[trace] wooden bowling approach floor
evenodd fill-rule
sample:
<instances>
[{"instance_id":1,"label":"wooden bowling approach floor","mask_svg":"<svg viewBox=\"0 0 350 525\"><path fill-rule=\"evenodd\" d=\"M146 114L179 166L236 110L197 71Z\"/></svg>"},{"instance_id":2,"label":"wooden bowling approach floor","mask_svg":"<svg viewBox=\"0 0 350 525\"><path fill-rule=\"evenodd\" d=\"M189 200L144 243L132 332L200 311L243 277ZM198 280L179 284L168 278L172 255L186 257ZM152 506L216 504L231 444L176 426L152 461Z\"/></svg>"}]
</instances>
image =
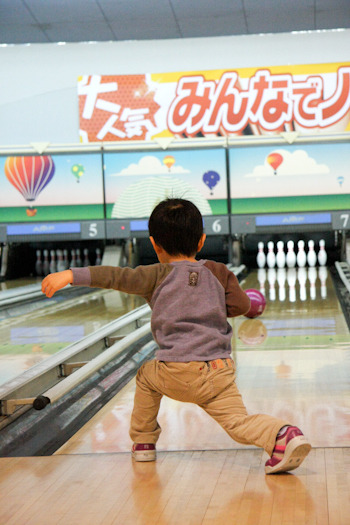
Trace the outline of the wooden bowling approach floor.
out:
<instances>
[{"instance_id":1,"label":"wooden bowling approach floor","mask_svg":"<svg viewBox=\"0 0 350 525\"><path fill-rule=\"evenodd\" d=\"M316 282L316 297L311 298L309 281L301 294L300 283L296 282L295 296L290 296L286 280L286 296L280 295L277 283L274 296L267 280L265 286L267 306L263 315L256 319L238 318L234 320L233 356L237 364L237 381L249 413L263 412L286 418L302 428L314 447L302 466L288 474L266 476L263 471L267 453L254 447L245 447L232 441L219 426L195 405L179 403L166 398L162 400L159 422L163 430L157 445L157 462L137 463L131 460L128 428L135 386L134 379L76 434L51 457L0 458L0 525L16 525L88 525L127 524L196 525L204 524L241 525L350 525L350 400L349 393L350 359L349 331L336 296L331 279L328 274L322 292L320 278ZM261 288L254 271L242 284L243 288Z\"/></svg>"}]
</instances>

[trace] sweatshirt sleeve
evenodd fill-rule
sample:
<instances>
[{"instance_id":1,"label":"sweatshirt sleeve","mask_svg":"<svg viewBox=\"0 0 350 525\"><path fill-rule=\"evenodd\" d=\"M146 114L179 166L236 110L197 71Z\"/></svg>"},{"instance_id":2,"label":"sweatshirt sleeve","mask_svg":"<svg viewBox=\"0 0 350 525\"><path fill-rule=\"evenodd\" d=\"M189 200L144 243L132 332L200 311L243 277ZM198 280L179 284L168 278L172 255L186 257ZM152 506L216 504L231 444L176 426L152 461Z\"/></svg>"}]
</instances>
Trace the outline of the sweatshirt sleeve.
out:
<instances>
[{"instance_id":1,"label":"sweatshirt sleeve","mask_svg":"<svg viewBox=\"0 0 350 525\"><path fill-rule=\"evenodd\" d=\"M92 287L117 290L131 294L135 294L145 298L149 302L155 289L166 276L170 270L167 265L153 264L155 265L139 266L135 268L124 267L100 266L91 266L84 268L72 268L73 276L73 286L88 286Z\"/></svg>"},{"instance_id":2,"label":"sweatshirt sleeve","mask_svg":"<svg viewBox=\"0 0 350 525\"><path fill-rule=\"evenodd\" d=\"M241 315L243 315L249 311L250 307L250 299L249 297L240 286L237 278L234 273L229 270L228 269L225 264L212 261L206 261L205 266L207 266L218 279L225 290L225 294L227 317L235 317Z\"/></svg>"},{"instance_id":3,"label":"sweatshirt sleeve","mask_svg":"<svg viewBox=\"0 0 350 525\"><path fill-rule=\"evenodd\" d=\"M225 291L226 298L227 316L229 317L233 317L246 314L250 308L250 299L249 297L240 286L237 278L232 272L228 271L229 273L227 281L227 285Z\"/></svg>"}]
</instances>

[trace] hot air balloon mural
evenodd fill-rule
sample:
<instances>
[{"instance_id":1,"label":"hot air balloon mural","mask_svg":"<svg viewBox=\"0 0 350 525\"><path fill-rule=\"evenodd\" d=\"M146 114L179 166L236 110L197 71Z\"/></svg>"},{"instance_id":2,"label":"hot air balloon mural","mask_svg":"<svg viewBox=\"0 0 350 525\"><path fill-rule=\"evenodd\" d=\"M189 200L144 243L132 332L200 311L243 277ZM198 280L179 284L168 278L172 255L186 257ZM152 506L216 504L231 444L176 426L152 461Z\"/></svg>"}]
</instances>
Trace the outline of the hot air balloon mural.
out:
<instances>
[{"instance_id":1,"label":"hot air balloon mural","mask_svg":"<svg viewBox=\"0 0 350 525\"><path fill-rule=\"evenodd\" d=\"M27 202L34 202L38 196L51 180L54 175L55 167L53 160L50 156L19 156L17 157L7 157L4 168L5 174L10 183L21 193ZM30 217L36 215L37 210L30 205L25 212Z\"/></svg>"},{"instance_id":2,"label":"hot air balloon mural","mask_svg":"<svg viewBox=\"0 0 350 525\"><path fill-rule=\"evenodd\" d=\"M83 165L79 164L74 164L71 169L72 173L77 180L77 182L80 182L80 179L83 175L85 171L85 169Z\"/></svg>"},{"instance_id":3,"label":"hot air balloon mural","mask_svg":"<svg viewBox=\"0 0 350 525\"><path fill-rule=\"evenodd\" d=\"M344 182L345 179L344 176L341 175L337 177L337 181L338 181L340 188Z\"/></svg>"},{"instance_id":4,"label":"hot air balloon mural","mask_svg":"<svg viewBox=\"0 0 350 525\"><path fill-rule=\"evenodd\" d=\"M170 172L171 170L171 168L175 163L176 162L174 157L170 155L166 155L163 160L163 164L167 167Z\"/></svg>"},{"instance_id":5,"label":"hot air balloon mural","mask_svg":"<svg viewBox=\"0 0 350 525\"><path fill-rule=\"evenodd\" d=\"M277 170L284 160L282 155L281 154L276 152L273 152L269 154L266 159L267 163L272 167L274 171L274 175L277 175Z\"/></svg>"},{"instance_id":6,"label":"hot air balloon mural","mask_svg":"<svg viewBox=\"0 0 350 525\"><path fill-rule=\"evenodd\" d=\"M205 172L202 178L203 182L207 185L210 190L210 194L213 195L213 188L216 186L220 179L220 177L218 173L214 171L209 171Z\"/></svg>"}]
</instances>

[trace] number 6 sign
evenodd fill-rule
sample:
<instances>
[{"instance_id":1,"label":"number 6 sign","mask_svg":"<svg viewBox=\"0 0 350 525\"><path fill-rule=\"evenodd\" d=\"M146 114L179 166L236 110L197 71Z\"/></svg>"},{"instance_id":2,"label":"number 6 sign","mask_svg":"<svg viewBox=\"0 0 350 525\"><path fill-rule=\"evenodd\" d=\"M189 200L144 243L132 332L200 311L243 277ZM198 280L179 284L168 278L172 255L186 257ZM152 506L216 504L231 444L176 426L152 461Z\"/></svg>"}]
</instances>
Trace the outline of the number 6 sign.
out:
<instances>
[{"instance_id":1,"label":"number 6 sign","mask_svg":"<svg viewBox=\"0 0 350 525\"><path fill-rule=\"evenodd\" d=\"M206 216L204 219L205 231L207 235L229 235L229 221L228 216L218 216L210 217Z\"/></svg>"}]
</instances>

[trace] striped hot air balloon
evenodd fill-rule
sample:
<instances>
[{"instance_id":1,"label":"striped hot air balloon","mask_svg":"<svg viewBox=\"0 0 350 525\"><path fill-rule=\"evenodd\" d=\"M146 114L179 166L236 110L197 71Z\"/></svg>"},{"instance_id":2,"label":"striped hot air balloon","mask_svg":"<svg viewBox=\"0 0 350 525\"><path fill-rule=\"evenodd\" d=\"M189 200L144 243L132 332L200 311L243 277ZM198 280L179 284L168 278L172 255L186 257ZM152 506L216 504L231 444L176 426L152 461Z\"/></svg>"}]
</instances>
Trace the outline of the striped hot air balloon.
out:
<instances>
[{"instance_id":1,"label":"striped hot air balloon","mask_svg":"<svg viewBox=\"0 0 350 525\"><path fill-rule=\"evenodd\" d=\"M27 202L33 202L51 180L55 171L55 166L51 156L19 156L15 157L7 157L4 168L5 174L10 183L21 193ZM27 216L33 216L36 212L31 206L27 210Z\"/></svg>"}]
</instances>

